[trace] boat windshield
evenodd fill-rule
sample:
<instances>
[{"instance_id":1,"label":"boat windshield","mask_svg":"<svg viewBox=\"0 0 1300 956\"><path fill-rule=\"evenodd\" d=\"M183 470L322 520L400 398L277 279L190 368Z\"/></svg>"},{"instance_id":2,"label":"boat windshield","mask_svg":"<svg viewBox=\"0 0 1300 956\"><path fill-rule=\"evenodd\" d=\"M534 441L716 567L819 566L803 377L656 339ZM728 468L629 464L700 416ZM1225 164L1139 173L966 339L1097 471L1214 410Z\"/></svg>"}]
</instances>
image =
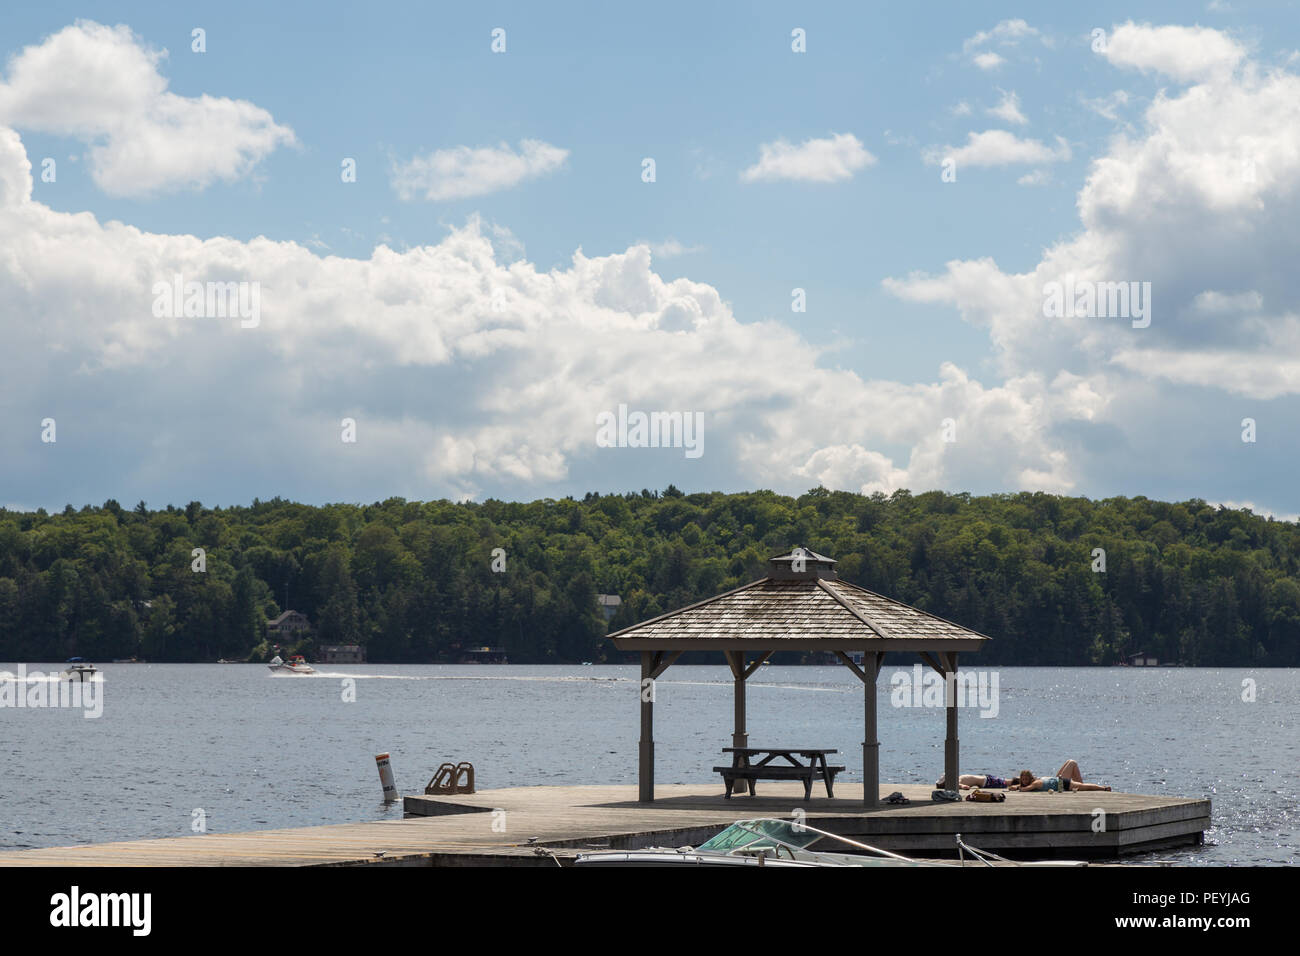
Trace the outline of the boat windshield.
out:
<instances>
[{"instance_id":1,"label":"boat windshield","mask_svg":"<svg viewBox=\"0 0 1300 956\"><path fill-rule=\"evenodd\" d=\"M805 849L820 839L821 835L808 829L798 829L793 823L765 818L765 820L741 821L728 827L697 848L702 851L729 852L740 849L774 849L781 843Z\"/></svg>"}]
</instances>

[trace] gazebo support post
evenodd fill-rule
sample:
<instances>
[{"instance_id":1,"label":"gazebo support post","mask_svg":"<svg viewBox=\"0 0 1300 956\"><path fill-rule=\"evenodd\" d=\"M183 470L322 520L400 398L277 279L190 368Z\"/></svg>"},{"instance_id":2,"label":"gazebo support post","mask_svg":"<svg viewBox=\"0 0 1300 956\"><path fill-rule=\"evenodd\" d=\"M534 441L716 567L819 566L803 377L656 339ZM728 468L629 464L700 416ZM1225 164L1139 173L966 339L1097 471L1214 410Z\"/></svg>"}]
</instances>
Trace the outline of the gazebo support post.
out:
<instances>
[{"instance_id":1,"label":"gazebo support post","mask_svg":"<svg viewBox=\"0 0 1300 956\"><path fill-rule=\"evenodd\" d=\"M732 748L747 748L748 740L746 724L746 692L745 651L728 651L724 652L733 675L734 725L732 737ZM733 793L740 794L748 792L748 781L739 779L734 782Z\"/></svg>"},{"instance_id":2,"label":"gazebo support post","mask_svg":"<svg viewBox=\"0 0 1300 956\"><path fill-rule=\"evenodd\" d=\"M942 655L947 671L945 676L946 728L945 753L945 788L960 792L959 761L958 716L956 693L957 665L957 656L955 652Z\"/></svg>"},{"instance_id":3,"label":"gazebo support post","mask_svg":"<svg viewBox=\"0 0 1300 956\"><path fill-rule=\"evenodd\" d=\"M877 726L877 682L884 655L879 653L863 653L863 664L865 677L863 681L864 701L864 737L862 746L863 756L864 806L870 810L879 807L879 746Z\"/></svg>"},{"instance_id":4,"label":"gazebo support post","mask_svg":"<svg viewBox=\"0 0 1300 956\"><path fill-rule=\"evenodd\" d=\"M640 715L641 719L640 730L638 779L639 785L639 800L643 802L653 802L654 792L653 689L654 653L644 650L641 654Z\"/></svg>"},{"instance_id":5,"label":"gazebo support post","mask_svg":"<svg viewBox=\"0 0 1300 956\"><path fill-rule=\"evenodd\" d=\"M864 696L864 736L862 745L864 790L863 797L864 807L875 810L879 805L879 744L877 732L877 683L884 657L883 652L863 652L863 664L860 668L844 651L835 651L836 656L862 681Z\"/></svg>"}]
</instances>

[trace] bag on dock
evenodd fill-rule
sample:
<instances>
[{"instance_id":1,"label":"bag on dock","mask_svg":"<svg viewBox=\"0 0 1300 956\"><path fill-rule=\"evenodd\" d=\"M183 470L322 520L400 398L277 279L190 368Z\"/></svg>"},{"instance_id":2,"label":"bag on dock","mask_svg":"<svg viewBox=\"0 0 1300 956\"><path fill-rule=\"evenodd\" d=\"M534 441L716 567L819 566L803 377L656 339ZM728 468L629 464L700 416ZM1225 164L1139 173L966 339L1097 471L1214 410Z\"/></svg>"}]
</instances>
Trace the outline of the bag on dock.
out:
<instances>
[{"instance_id":1,"label":"bag on dock","mask_svg":"<svg viewBox=\"0 0 1300 956\"><path fill-rule=\"evenodd\" d=\"M976 789L967 796L966 800L973 802L1005 802L1006 796L1003 792L988 791Z\"/></svg>"}]
</instances>

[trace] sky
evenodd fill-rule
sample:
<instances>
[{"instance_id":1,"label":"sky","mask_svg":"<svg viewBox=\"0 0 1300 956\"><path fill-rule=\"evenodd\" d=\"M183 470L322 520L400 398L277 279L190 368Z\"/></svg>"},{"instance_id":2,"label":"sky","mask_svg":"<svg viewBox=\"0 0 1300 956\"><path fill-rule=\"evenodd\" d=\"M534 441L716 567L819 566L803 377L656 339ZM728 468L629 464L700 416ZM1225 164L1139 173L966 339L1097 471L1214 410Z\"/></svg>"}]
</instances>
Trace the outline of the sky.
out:
<instances>
[{"instance_id":1,"label":"sky","mask_svg":"<svg viewBox=\"0 0 1300 956\"><path fill-rule=\"evenodd\" d=\"M667 487L686 490L1014 491L1205 500L1295 520L1300 416L1300 17L1293 3L1007 4L657 4L653 8L592 4L48 4L0 10L0 506L27 510L102 502L230 505L279 496L311 503L435 498L519 500ZM690 443L679 430L647 448L634 418L658 411L698 425ZM225 289L243 295L243 311L222 309ZM601 432L623 410L629 431Z\"/></svg>"}]
</instances>

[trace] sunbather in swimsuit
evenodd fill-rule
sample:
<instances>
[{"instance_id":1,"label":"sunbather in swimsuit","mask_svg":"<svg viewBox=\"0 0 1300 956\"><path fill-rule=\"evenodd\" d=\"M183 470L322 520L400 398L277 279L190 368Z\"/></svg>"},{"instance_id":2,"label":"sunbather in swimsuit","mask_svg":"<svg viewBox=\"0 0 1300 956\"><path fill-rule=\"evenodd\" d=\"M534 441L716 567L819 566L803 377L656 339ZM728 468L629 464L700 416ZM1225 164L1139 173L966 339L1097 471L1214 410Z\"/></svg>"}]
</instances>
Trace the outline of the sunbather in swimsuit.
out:
<instances>
[{"instance_id":1,"label":"sunbather in swimsuit","mask_svg":"<svg viewBox=\"0 0 1300 956\"><path fill-rule=\"evenodd\" d=\"M978 788L990 789L1007 788L1009 780L995 775L961 774L959 780L960 788L964 790ZM936 784L937 789L945 789L946 775L940 777Z\"/></svg>"},{"instance_id":2,"label":"sunbather in swimsuit","mask_svg":"<svg viewBox=\"0 0 1300 956\"><path fill-rule=\"evenodd\" d=\"M1056 792L1075 791L1109 791L1111 787L1102 785L1083 782L1081 773L1079 772L1077 762L1070 760L1065 763L1055 776L1035 778L1031 771L1025 770L1011 784L1010 789L1025 791Z\"/></svg>"}]
</instances>

